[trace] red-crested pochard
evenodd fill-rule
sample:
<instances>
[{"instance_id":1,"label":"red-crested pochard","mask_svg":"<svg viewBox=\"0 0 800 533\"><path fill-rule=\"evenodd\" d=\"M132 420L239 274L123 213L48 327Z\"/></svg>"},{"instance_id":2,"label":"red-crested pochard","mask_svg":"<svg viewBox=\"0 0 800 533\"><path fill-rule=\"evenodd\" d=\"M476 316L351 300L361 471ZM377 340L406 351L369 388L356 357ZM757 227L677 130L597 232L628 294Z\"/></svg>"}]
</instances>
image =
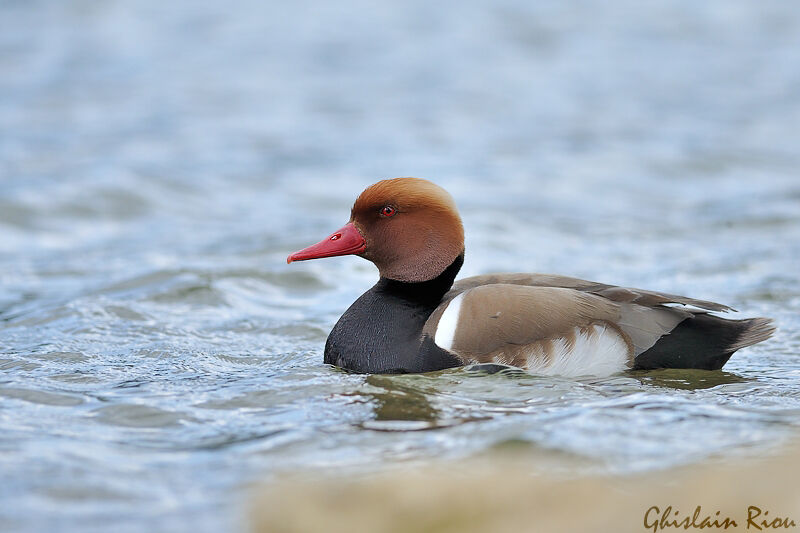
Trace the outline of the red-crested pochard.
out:
<instances>
[{"instance_id":1,"label":"red-crested pochard","mask_svg":"<svg viewBox=\"0 0 800 533\"><path fill-rule=\"evenodd\" d=\"M615 286L556 275L528 273L481 275L453 282L464 261L464 231L454 201L444 189L418 177L382 180L363 191L353 206L349 223L320 242L290 255L287 262L354 254L374 262L380 272L380 280L349 307L331 331L325 346L324 362L350 370L369 373L425 372L476 363L493 363L524 368L536 374L571 376L605 376L628 369L678 368L720 369L736 350L768 339L775 330L768 318L729 320L708 313L732 310L725 305L676 295Z\"/></svg>"}]
</instances>

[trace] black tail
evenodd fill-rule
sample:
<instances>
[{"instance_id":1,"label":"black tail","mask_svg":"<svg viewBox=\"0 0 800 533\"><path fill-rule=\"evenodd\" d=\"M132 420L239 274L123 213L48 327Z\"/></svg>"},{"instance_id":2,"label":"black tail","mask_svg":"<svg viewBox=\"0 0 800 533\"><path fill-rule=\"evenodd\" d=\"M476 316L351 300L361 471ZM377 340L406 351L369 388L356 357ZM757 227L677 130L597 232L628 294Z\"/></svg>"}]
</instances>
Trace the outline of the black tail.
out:
<instances>
[{"instance_id":1,"label":"black tail","mask_svg":"<svg viewBox=\"0 0 800 533\"><path fill-rule=\"evenodd\" d=\"M731 320L704 313L699 313L682 322L669 333L660 338L655 345L636 357L633 369L678 368L690 368L712 370L721 369L735 351L741 348L761 342L769 338L776 331L770 318L755 318L740 320Z\"/></svg>"}]
</instances>

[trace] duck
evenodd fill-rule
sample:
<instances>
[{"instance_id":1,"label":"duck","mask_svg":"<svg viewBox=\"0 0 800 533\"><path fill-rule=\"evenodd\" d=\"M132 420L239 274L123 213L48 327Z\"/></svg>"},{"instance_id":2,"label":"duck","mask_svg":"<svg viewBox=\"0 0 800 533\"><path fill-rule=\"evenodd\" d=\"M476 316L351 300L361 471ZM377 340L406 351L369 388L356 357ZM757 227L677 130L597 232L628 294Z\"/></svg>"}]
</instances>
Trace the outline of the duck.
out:
<instances>
[{"instance_id":1,"label":"duck","mask_svg":"<svg viewBox=\"0 0 800 533\"><path fill-rule=\"evenodd\" d=\"M720 370L735 351L766 340L776 331L770 318L726 319L716 314L734 310L728 305L666 293L611 285L560 275L533 273L504 273L480 275L454 281L465 259L464 230L454 199L445 189L426 179L409 177L382 180L366 188L355 200L348 223L319 242L289 255L286 263L354 254L375 264L380 279L345 311L331 330L324 347L324 362L348 371L373 374L422 373L469 365L516 367L536 375L605 377L626 371L666 368Z\"/></svg>"}]
</instances>

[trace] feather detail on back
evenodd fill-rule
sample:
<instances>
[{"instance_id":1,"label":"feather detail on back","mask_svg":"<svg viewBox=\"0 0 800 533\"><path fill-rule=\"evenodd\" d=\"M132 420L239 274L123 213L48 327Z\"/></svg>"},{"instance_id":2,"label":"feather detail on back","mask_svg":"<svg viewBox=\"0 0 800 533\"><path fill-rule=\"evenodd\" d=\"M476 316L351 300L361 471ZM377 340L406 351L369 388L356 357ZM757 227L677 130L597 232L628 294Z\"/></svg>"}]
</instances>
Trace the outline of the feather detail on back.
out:
<instances>
[{"instance_id":1,"label":"feather detail on back","mask_svg":"<svg viewBox=\"0 0 800 533\"><path fill-rule=\"evenodd\" d=\"M436 344L454 354L466 363L495 363L519 366L540 374L572 376L583 375L608 375L631 367L633 356L633 345L628 337L616 323L620 316L619 305L601 297L569 289L552 287L534 287L506 284L493 284L476 287L462 292L439 307L429 319L423 331L435 339Z\"/></svg>"},{"instance_id":2,"label":"feather detail on back","mask_svg":"<svg viewBox=\"0 0 800 533\"><path fill-rule=\"evenodd\" d=\"M438 345L467 363L496 363L524 367L536 373L568 375L580 375L578 368L584 366L583 374L613 373L627 367L652 368L675 366L686 368L719 368L737 349L766 340L775 331L769 319L728 320L712 315L707 311L729 311L729 307L713 302L664 293L611 286L564 276L537 274L501 274L467 278L456 282L426 323L423 333L433 337ZM691 307L675 307L668 304L678 304Z\"/></svg>"},{"instance_id":3,"label":"feather detail on back","mask_svg":"<svg viewBox=\"0 0 800 533\"><path fill-rule=\"evenodd\" d=\"M462 279L456 282L446 297L451 297L465 290L483 285L502 283L529 286L570 288L583 292L596 294L614 302L625 303L632 303L648 307L670 304L680 304L710 311L722 312L735 311L730 307L719 303L671 294L632 288L628 288L594 282L565 276L534 273L514 273L506 274L481 275Z\"/></svg>"}]
</instances>

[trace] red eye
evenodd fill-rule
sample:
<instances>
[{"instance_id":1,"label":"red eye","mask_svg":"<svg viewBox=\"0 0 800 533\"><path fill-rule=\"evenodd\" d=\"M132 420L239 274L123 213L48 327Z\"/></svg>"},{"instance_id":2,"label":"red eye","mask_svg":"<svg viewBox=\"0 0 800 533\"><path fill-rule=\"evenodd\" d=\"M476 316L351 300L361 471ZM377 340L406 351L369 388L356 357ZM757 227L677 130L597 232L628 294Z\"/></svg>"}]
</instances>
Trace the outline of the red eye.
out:
<instances>
[{"instance_id":1,"label":"red eye","mask_svg":"<svg viewBox=\"0 0 800 533\"><path fill-rule=\"evenodd\" d=\"M397 210L393 207L387 205L382 208L380 212L382 216L387 217L391 217L395 215Z\"/></svg>"}]
</instances>

